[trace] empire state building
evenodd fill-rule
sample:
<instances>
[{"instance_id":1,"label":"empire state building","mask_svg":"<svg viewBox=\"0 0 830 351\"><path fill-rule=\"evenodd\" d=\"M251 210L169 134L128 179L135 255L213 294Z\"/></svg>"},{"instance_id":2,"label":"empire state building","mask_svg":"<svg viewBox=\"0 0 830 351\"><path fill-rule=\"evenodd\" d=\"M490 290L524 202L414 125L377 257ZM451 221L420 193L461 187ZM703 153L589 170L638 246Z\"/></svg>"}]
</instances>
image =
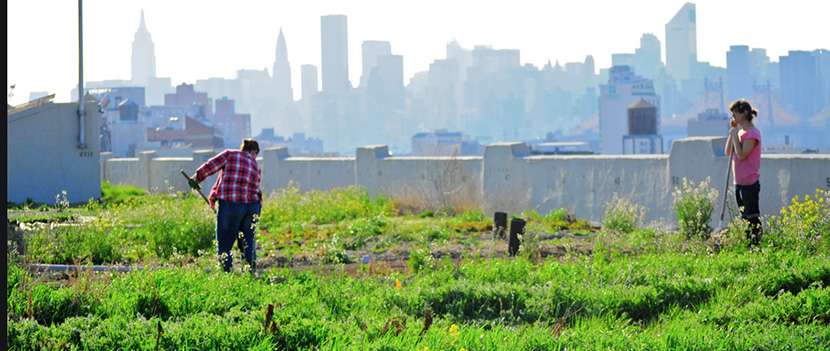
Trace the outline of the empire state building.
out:
<instances>
[{"instance_id":1,"label":"empire state building","mask_svg":"<svg viewBox=\"0 0 830 351\"><path fill-rule=\"evenodd\" d=\"M154 44L152 41L151 36L145 25L143 8L142 10L140 24L138 29L134 36L134 40L132 44L131 67L131 80L133 84L146 87L150 78L156 78Z\"/></svg>"}]
</instances>

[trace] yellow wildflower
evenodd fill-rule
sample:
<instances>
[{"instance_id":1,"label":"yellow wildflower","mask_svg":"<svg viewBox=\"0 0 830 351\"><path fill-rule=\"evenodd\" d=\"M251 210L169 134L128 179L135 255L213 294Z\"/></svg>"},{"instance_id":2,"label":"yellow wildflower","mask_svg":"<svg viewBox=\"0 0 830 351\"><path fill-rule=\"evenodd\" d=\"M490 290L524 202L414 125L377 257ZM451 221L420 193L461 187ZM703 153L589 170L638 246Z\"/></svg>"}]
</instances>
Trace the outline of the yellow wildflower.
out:
<instances>
[{"instance_id":1,"label":"yellow wildflower","mask_svg":"<svg viewBox=\"0 0 830 351\"><path fill-rule=\"evenodd\" d=\"M452 324L449 329L449 335L457 339L460 334L460 332L457 325L456 324Z\"/></svg>"}]
</instances>

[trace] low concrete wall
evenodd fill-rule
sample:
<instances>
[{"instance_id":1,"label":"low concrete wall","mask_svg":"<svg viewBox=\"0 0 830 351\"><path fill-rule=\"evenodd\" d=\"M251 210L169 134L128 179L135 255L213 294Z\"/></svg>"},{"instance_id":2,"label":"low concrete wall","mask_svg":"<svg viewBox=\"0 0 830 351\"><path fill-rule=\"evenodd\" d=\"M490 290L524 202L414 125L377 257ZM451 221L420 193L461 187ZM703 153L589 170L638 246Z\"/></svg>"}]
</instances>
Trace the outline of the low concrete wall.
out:
<instances>
[{"instance_id":1,"label":"low concrete wall","mask_svg":"<svg viewBox=\"0 0 830 351\"><path fill-rule=\"evenodd\" d=\"M65 200L61 192L66 191L66 200L72 204L81 203L101 197L100 168L99 118L96 103L85 103L84 123L83 127L85 148L79 148L80 126L77 103L51 103L7 114L7 200L22 204L29 198L34 201L49 204L56 204L56 195Z\"/></svg>"},{"instance_id":2,"label":"low concrete wall","mask_svg":"<svg viewBox=\"0 0 830 351\"><path fill-rule=\"evenodd\" d=\"M558 208L569 208L578 218L599 222L614 194L648 207L646 221L661 221L671 225L676 224L672 194L685 178L697 183L709 177L711 186L719 191L718 211L725 184L728 159L723 152L726 137L694 137L674 141L671 155L588 156L532 156L524 143L500 143L487 145L484 157L390 157L386 145L359 147L355 157L321 158L290 157L286 148L266 149L259 160L262 171L262 188L266 195L292 184L303 192L358 185L366 188L371 195L392 194L397 197L419 196L430 199L438 206L455 200L479 202L488 213L500 211L516 214L529 210L545 213ZM796 195L814 194L816 189L830 190L830 155L792 155L762 155L761 182L761 209L763 214L775 214ZM194 153L194 158L157 158L149 151L134 159L110 159L105 161L105 180L115 184L127 184L146 188L188 190L186 182L179 174L181 168L190 174L214 154L210 150ZM209 188L216 180L207 180L202 188Z\"/></svg>"}]
</instances>

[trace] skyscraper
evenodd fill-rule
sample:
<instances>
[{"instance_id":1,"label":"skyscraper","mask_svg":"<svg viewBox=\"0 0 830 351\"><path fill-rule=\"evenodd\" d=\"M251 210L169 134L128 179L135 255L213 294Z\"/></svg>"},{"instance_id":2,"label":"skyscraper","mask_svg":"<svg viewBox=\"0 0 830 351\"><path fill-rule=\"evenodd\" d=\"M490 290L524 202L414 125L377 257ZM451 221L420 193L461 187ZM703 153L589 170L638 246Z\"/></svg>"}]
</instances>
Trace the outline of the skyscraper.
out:
<instances>
[{"instance_id":1,"label":"skyscraper","mask_svg":"<svg viewBox=\"0 0 830 351\"><path fill-rule=\"evenodd\" d=\"M362 45L362 73L360 81L360 87L365 88L369 79L373 68L377 66L378 58L380 56L387 55L391 55L391 44L387 41L364 41Z\"/></svg>"},{"instance_id":2,"label":"skyscraper","mask_svg":"<svg viewBox=\"0 0 830 351\"><path fill-rule=\"evenodd\" d=\"M666 72L680 82L687 79L692 78L693 67L697 64L696 43L696 8L694 3L686 3L669 22L665 25L666 35Z\"/></svg>"},{"instance_id":3,"label":"skyscraper","mask_svg":"<svg viewBox=\"0 0 830 351\"><path fill-rule=\"evenodd\" d=\"M735 100L743 98L751 98L753 80L751 74L751 58L748 46L742 45L732 45L727 53L727 94L730 100Z\"/></svg>"},{"instance_id":4,"label":"skyscraper","mask_svg":"<svg viewBox=\"0 0 830 351\"><path fill-rule=\"evenodd\" d=\"M797 116L804 119L811 118L824 107L824 100L821 70L818 58L807 51L789 51L787 56L780 56L779 60L781 93L784 107Z\"/></svg>"},{"instance_id":5,"label":"skyscraper","mask_svg":"<svg viewBox=\"0 0 830 351\"><path fill-rule=\"evenodd\" d=\"M309 100L311 97L319 92L318 87L318 80L317 67L313 65L309 64L305 64L301 66L301 90L302 94L301 99L305 101Z\"/></svg>"},{"instance_id":6,"label":"skyscraper","mask_svg":"<svg viewBox=\"0 0 830 351\"><path fill-rule=\"evenodd\" d=\"M349 80L348 65L347 26L347 17L344 15L329 15L325 16L321 16L321 49L322 81L322 90L324 93L337 94L343 94L347 92L351 89L351 84Z\"/></svg>"},{"instance_id":7,"label":"skyscraper","mask_svg":"<svg viewBox=\"0 0 830 351\"><path fill-rule=\"evenodd\" d=\"M135 34L132 45L131 68L131 79L134 85L146 86L150 78L155 78L156 74L155 67L154 45L150 34L145 25L144 13L142 8L139 28Z\"/></svg>"},{"instance_id":8,"label":"skyscraper","mask_svg":"<svg viewBox=\"0 0 830 351\"><path fill-rule=\"evenodd\" d=\"M661 43L653 33L644 33L640 40L640 48L635 50L635 58L633 66L636 72L643 76L652 78L656 77L662 65L661 56Z\"/></svg>"},{"instance_id":9,"label":"skyscraper","mask_svg":"<svg viewBox=\"0 0 830 351\"><path fill-rule=\"evenodd\" d=\"M291 83L291 71L287 56L287 49L285 40L282 29L280 29L275 54L275 59L273 67L273 76L275 87L276 99L278 108L282 108L284 105L293 101L293 91Z\"/></svg>"}]
</instances>

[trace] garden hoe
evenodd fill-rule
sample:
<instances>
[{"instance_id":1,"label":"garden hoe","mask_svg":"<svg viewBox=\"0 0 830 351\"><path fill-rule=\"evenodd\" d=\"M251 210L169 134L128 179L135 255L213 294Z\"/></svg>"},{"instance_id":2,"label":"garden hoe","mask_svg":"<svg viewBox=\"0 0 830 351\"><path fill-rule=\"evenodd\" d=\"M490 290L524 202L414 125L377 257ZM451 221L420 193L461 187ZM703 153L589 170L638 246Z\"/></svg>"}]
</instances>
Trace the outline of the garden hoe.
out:
<instances>
[{"instance_id":1,"label":"garden hoe","mask_svg":"<svg viewBox=\"0 0 830 351\"><path fill-rule=\"evenodd\" d=\"M196 190L207 203L210 207L210 202L207 197L203 194L200 187L198 187L193 190ZM189 181L191 179L186 173L184 170L181 170L181 174ZM212 206L211 208L215 214L216 212L216 211Z\"/></svg>"}]
</instances>

